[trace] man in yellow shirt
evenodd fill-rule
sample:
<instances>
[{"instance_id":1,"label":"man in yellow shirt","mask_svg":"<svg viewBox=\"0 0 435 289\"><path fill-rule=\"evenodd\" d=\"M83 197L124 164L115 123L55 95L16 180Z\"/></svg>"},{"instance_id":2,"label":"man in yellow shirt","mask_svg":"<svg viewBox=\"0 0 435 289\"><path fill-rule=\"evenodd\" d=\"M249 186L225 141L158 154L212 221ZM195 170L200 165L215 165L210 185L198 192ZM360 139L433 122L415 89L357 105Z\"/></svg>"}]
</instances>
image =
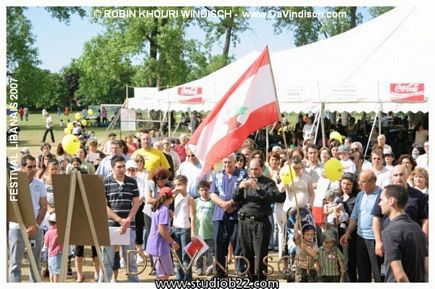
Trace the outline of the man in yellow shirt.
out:
<instances>
[{"instance_id":1,"label":"man in yellow shirt","mask_svg":"<svg viewBox=\"0 0 435 289\"><path fill-rule=\"evenodd\" d=\"M143 156L145 160L144 167L151 176L158 170L156 169L162 168L169 169L170 165L167 160L162 151L159 150L152 147L152 141L151 137L148 132L141 135L141 149L136 150L131 156L131 159L135 159L138 154Z\"/></svg>"}]
</instances>

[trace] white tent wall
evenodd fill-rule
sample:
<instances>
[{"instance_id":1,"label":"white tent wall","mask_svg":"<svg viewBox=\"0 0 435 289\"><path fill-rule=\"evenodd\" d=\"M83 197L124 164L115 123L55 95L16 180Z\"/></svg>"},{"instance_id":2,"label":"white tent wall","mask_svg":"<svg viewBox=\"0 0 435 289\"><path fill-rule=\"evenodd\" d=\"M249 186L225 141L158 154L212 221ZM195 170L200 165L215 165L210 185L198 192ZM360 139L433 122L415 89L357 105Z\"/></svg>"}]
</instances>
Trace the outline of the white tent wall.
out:
<instances>
[{"instance_id":1,"label":"white tent wall","mask_svg":"<svg viewBox=\"0 0 435 289\"><path fill-rule=\"evenodd\" d=\"M382 111L416 111L429 112L429 98L433 93L433 82L435 78L435 33L429 30L428 21L431 17L432 10L425 7L400 6L351 30L341 34L309 45L277 52L271 54L271 60L280 107L283 112L318 112L321 104L325 103L325 109L331 111L353 111L357 112ZM260 52L252 52L244 57L203 78L169 89L164 90L153 96L153 101L129 101L129 108L173 110L182 111L192 110L205 111L211 110L256 58ZM425 102L416 103L399 103L391 101L390 83L424 83ZM179 104L178 87L202 87L203 104Z\"/></svg>"}]
</instances>

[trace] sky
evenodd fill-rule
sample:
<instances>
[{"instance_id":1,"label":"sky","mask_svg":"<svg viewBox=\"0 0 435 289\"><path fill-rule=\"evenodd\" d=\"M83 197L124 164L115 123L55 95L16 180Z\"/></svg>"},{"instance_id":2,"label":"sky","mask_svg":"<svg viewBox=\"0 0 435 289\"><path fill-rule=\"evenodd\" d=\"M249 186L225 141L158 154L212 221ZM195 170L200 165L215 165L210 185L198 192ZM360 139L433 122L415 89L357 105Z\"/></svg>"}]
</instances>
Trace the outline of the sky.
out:
<instances>
[{"instance_id":1,"label":"sky","mask_svg":"<svg viewBox=\"0 0 435 289\"><path fill-rule=\"evenodd\" d=\"M77 58L81 55L84 43L104 31L103 27L94 23L90 23L86 17L82 19L76 15L72 16L69 26L52 18L48 12L42 7L29 7L25 13L32 23L32 31L36 37L36 41L35 45L39 51L39 57L41 61L41 68L50 70L52 72L59 72L65 66L70 65L72 58ZM253 50L260 51L268 44L270 52L278 51L294 47L293 40L290 32L286 32L279 34L275 34L273 30L273 22L262 17L258 18L251 18L250 22L252 29L246 31L242 34L240 43L235 47L230 47L230 55L232 55L237 59L248 54ZM204 39L204 33L198 28L193 27L187 31L187 38ZM213 52L216 54L222 52L222 47L215 45Z\"/></svg>"}]
</instances>

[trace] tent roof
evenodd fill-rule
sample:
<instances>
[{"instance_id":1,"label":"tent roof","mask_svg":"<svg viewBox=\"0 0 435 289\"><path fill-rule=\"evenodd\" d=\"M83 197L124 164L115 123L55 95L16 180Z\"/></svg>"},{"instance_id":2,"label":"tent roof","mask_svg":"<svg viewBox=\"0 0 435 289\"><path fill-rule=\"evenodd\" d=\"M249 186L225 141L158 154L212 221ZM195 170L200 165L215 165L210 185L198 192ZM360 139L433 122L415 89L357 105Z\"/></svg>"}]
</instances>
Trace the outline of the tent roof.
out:
<instances>
[{"instance_id":1,"label":"tent roof","mask_svg":"<svg viewBox=\"0 0 435 289\"><path fill-rule=\"evenodd\" d=\"M376 111L380 109L384 111L428 111L428 97L433 89L430 85L435 77L435 34L430 32L427 20L430 16L431 10L426 7L398 7L351 30L333 37L300 47L271 53L271 60L281 111L291 112L308 111L317 111L321 102L325 103L327 109L333 111ZM148 102L148 108L161 109L168 108L178 110L211 110L216 103L257 57L260 52L253 52L203 78L169 89L161 91L156 96L157 101L152 105ZM390 83L425 83L425 101L417 103L399 103L391 101ZM178 91L179 87L201 87L204 103L197 105L187 105L178 103Z\"/></svg>"}]
</instances>

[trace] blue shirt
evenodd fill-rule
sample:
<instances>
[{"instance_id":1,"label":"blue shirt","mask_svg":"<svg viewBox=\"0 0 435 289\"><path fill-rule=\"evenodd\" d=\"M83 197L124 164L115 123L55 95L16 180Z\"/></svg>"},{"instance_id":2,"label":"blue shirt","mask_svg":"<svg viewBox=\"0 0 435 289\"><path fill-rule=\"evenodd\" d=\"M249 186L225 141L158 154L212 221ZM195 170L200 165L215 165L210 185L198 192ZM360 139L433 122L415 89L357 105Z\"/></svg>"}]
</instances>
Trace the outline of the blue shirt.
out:
<instances>
[{"instance_id":1,"label":"blue shirt","mask_svg":"<svg viewBox=\"0 0 435 289\"><path fill-rule=\"evenodd\" d=\"M246 172L236 169L231 177L226 172L225 170L217 172L213 178L213 181L211 187L210 192L218 195L222 200L227 201L232 200L234 192L240 181L246 177ZM237 208L233 213L229 214L225 213L223 209L218 206L215 206L213 221L230 220L237 220Z\"/></svg>"},{"instance_id":2,"label":"blue shirt","mask_svg":"<svg viewBox=\"0 0 435 289\"><path fill-rule=\"evenodd\" d=\"M372 194L368 194L364 191L359 192L356 198L355 205L352 212L351 218L357 221L357 234L364 239L375 240L374 235L372 227L372 223L373 219L372 212L373 207L375 206L378 195L382 192L382 188L376 187L376 189Z\"/></svg>"}]
</instances>

